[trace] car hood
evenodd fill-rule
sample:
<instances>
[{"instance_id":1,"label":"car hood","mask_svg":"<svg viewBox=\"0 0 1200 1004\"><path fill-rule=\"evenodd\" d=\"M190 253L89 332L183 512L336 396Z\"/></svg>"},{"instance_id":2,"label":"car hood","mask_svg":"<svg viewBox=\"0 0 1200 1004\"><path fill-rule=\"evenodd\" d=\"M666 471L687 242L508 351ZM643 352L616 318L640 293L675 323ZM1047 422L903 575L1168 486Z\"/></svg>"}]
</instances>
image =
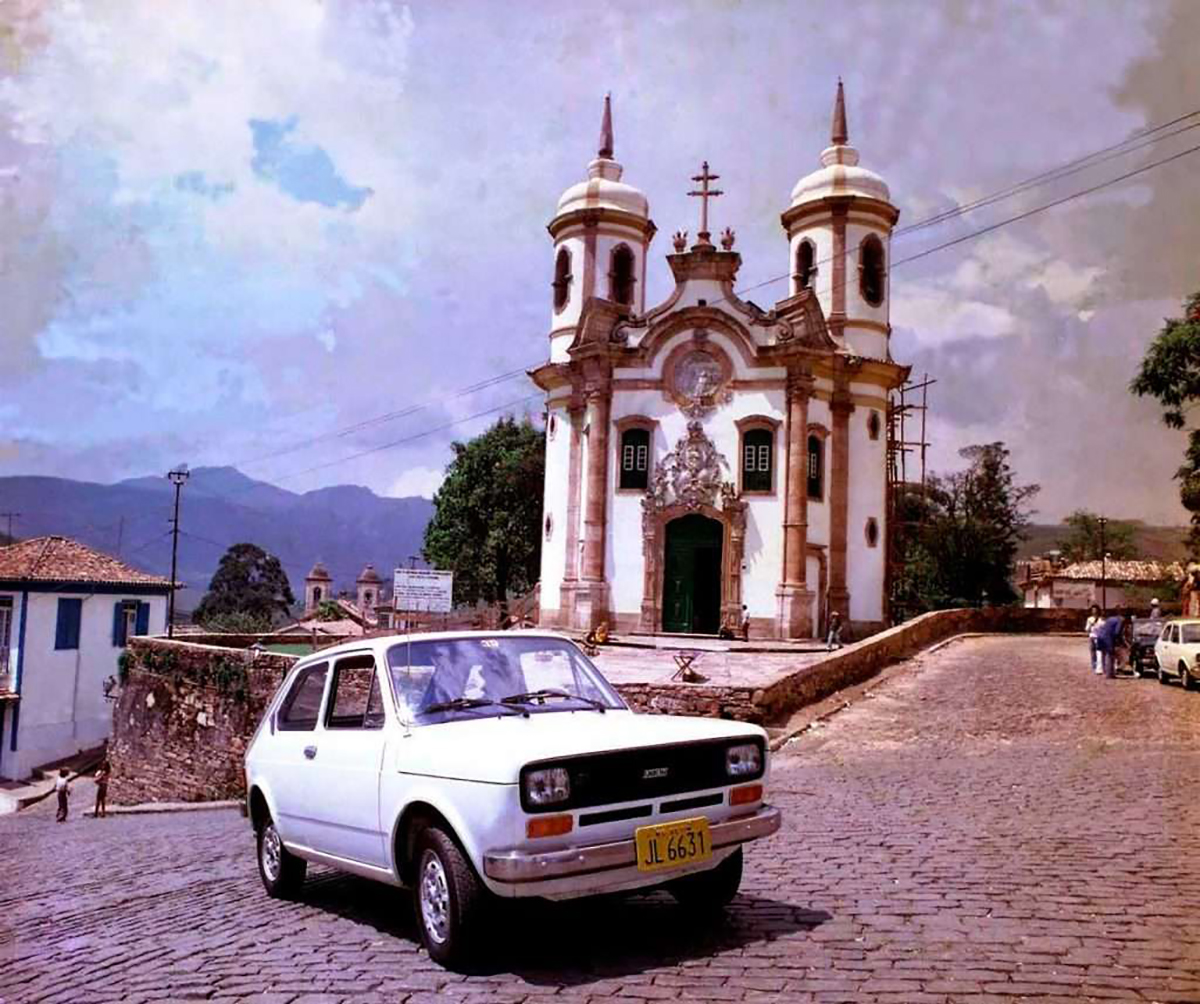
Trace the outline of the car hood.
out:
<instances>
[{"instance_id":1,"label":"car hood","mask_svg":"<svg viewBox=\"0 0 1200 1004\"><path fill-rule=\"evenodd\" d=\"M766 736L761 728L746 723L706 718L644 714L612 710L602 713L592 710L534 713L527 717L512 715L440 723L398 732L394 768L406 773L493 783L517 783L521 767L530 762L582 754L713 739Z\"/></svg>"}]
</instances>

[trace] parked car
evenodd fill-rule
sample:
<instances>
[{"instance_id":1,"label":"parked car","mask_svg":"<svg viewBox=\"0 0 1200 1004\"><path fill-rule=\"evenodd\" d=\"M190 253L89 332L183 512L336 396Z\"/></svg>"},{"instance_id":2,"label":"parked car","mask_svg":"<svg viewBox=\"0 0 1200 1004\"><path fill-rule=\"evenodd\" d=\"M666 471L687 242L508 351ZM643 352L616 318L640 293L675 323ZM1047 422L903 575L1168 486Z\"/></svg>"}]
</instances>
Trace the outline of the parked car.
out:
<instances>
[{"instance_id":1,"label":"parked car","mask_svg":"<svg viewBox=\"0 0 1200 1004\"><path fill-rule=\"evenodd\" d=\"M1157 673L1160 683L1166 683L1169 677L1177 676L1185 690L1200 689L1200 619L1167 620L1155 647Z\"/></svg>"},{"instance_id":2,"label":"parked car","mask_svg":"<svg viewBox=\"0 0 1200 1004\"><path fill-rule=\"evenodd\" d=\"M270 705L246 753L248 813L256 833L260 876L268 895L285 898L300 891L309 861L412 890L419 931L432 959L451 967L466 963L486 938L490 908L503 898L540 897L551 900L664 886L695 915L723 907L736 895L742 875L744 843L777 831L781 813L763 800L769 765L765 731L751 724L703 718L634 714L573 641L551 632L465 632L358 640L315 653L296 664Z\"/></svg>"},{"instance_id":3,"label":"parked car","mask_svg":"<svg viewBox=\"0 0 1200 1004\"><path fill-rule=\"evenodd\" d=\"M1133 618L1129 638L1128 664L1130 671L1139 677L1157 670L1155 648L1165 622L1160 616L1152 618Z\"/></svg>"}]
</instances>

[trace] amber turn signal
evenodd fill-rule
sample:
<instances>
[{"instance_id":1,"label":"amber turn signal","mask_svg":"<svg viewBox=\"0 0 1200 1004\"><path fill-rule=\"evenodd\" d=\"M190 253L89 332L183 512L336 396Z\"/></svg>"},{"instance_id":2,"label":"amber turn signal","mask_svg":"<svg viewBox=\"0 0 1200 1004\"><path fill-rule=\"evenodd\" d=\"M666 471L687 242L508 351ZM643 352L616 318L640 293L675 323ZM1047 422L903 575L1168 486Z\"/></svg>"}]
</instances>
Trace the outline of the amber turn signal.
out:
<instances>
[{"instance_id":1,"label":"amber turn signal","mask_svg":"<svg viewBox=\"0 0 1200 1004\"><path fill-rule=\"evenodd\" d=\"M572 831L574 818L570 815L553 815L551 816L541 816L528 820L526 828L527 837L531 839L563 835Z\"/></svg>"},{"instance_id":2,"label":"amber turn signal","mask_svg":"<svg viewBox=\"0 0 1200 1004\"><path fill-rule=\"evenodd\" d=\"M753 784L732 789L730 793L729 800L729 805L741 805L761 800L763 792L763 786L760 784Z\"/></svg>"}]
</instances>

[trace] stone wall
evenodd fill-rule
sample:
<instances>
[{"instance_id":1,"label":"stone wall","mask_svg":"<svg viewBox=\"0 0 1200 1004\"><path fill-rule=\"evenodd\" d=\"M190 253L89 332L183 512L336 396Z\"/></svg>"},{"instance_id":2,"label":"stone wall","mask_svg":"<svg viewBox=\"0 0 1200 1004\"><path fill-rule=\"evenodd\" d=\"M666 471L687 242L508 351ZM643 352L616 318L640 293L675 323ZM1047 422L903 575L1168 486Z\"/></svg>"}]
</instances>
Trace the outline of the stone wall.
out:
<instances>
[{"instance_id":1,"label":"stone wall","mask_svg":"<svg viewBox=\"0 0 1200 1004\"><path fill-rule=\"evenodd\" d=\"M108 749L112 772L109 798L115 804L172 801L205 801L243 797L243 754L267 704L295 658L177 641L139 638L130 641L125 680L113 713L113 730Z\"/></svg>"}]
</instances>

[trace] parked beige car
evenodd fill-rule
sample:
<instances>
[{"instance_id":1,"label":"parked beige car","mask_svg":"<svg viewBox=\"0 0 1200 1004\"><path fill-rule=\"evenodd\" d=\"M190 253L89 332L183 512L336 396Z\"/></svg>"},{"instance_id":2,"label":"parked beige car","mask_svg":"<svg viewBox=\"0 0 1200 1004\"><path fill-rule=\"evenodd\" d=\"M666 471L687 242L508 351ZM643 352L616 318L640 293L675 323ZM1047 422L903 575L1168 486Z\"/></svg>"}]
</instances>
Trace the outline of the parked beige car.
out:
<instances>
[{"instance_id":1,"label":"parked beige car","mask_svg":"<svg viewBox=\"0 0 1200 1004\"><path fill-rule=\"evenodd\" d=\"M1155 645L1158 681L1165 684L1170 676L1177 676L1185 690L1200 689L1200 619L1167 620Z\"/></svg>"}]
</instances>

